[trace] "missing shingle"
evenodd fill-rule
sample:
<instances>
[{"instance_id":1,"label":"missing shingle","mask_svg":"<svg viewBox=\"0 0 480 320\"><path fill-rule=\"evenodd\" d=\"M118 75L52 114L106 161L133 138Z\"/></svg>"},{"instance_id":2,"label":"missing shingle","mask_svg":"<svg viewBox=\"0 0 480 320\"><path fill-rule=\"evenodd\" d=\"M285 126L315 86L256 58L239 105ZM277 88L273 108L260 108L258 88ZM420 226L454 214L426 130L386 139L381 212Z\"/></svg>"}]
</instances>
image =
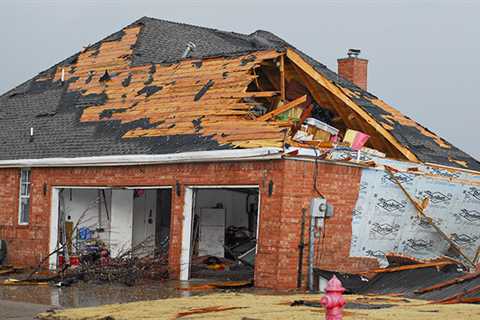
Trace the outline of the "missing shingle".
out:
<instances>
[{"instance_id":1,"label":"missing shingle","mask_svg":"<svg viewBox=\"0 0 480 320\"><path fill-rule=\"evenodd\" d=\"M153 74L149 73L147 76L147 78L144 82L145 85L148 85L152 83L153 81Z\"/></svg>"},{"instance_id":2,"label":"missing shingle","mask_svg":"<svg viewBox=\"0 0 480 320\"><path fill-rule=\"evenodd\" d=\"M214 81L213 80L209 80L200 90L195 96L194 99L194 101L196 101L200 100L207 91L214 85Z\"/></svg>"},{"instance_id":3,"label":"missing shingle","mask_svg":"<svg viewBox=\"0 0 480 320\"><path fill-rule=\"evenodd\" d=\"M94 49L90 55L90 57L95 57L99 55L100 51L99 47L98 47ZM88 51L88 48L87 49Z\"/></svg>"},{"instance_id":4,"label":"missing shingle","mask_svg":"<svg viewBox=\"0 0 480 320\"><path fill-rule=\"evenodd\" d=\"M147 74L147 78L144 82L145 85L148 85L152 83L154 79L153 76L155 74L156 70L156 65L152 63L149 69L148 76Z\"/></svg>"},{"instance_id":5,"label":"missing shingle","mask_svg":"<svg viewBox=\"0 0 480 320\"><path fill-rule=\"evenodd\" d=\"M192 124L194 125L195 131L197 133L202 129L201 125L201 121L203 117L204 116L192 120Z\"/></svg>"},{"instance_id":6,"label":"missing shingle","mask_svg":"<svg viewBox=\"0 0 480 320\"><path fill-rule=\"evenodd\" d=\"M152 74L154 74L156 71L156 65L153 63L152 63L149 69L149 73Z\"/></svg>"},{"instance_id":7,"label":"missing shingle","mask_svg":"<svg viewBox=\"0 0 480 320\"><path fill-rule=\"evenodd\" d=\"M128 73L128 76L124 79L122 81L122 86L124 87L128 87L131 82L132 78L132 74L130 73Z\"/></svg>"},{"instance_id":8,"label":"missing shingle","mask_svg":"<svg viewBox=\"0 0 480 320\"><path fill-rule=\"evenodd\" d=\"M203 61L201 60L197 61L192 62L192 66L196 68L197 69L201 68L203 63Z\"/></svg>"},{"instance_id":9,"label":"missing shingle","mask_svg":"<svg viewBox=\"0 0 480 320\"><path fill-rule=\"evenodd\" d=\"M159 91L164 87L160 86L145 86L145 87L138 91L137 94L138 95L140 95L145 94L147 98L148 97L154 94Z\"/></svg>"},{"instance_id":10,"label":"missing shingle","mask_svg":"<svg viewBox=\"0 0 480 320\"><path fill-rule=\"evenodd\" d=\"M240 63L241 66L244 66L251 62L254 62L256 60L256 56L254 55L250 55L246 57L241 60Z\"/></svg>"},{"instance_id":11,"label":"missing shingle","mask_svg":"<svg viewBox=\"0 0 480 320\"><path fill-rule=\"evenodd\" d=\"M112 114L119 113L123 113L127 111L127 109L125 108L121 108L119 109L106 109L102 111L99 115L99 119L109 119L114 115Z\"/></svg>"},{"instance_id":12,"label":"missing shingle","mask_svg":"<svg viewBox=\"0 0 480 320\"><path fill-rule=\"evenodd\" d=\"M108 74L108 70L105 70L105 73L101 76L103 77L100 77L99 81L102 82L110 81L111 79L111 77L109 73Z\"/></svg>"},{"instance_id":13,"label":"missing shingle","mask_svg":"<svg viewBox=\"0 0 480 320\"><path fill-rule=\"evenodd\" d=\"M95 73L94 71L90 71L89 70L88 75L85 81L86 84L90 83Z\"/></svg>"}]
</instances>

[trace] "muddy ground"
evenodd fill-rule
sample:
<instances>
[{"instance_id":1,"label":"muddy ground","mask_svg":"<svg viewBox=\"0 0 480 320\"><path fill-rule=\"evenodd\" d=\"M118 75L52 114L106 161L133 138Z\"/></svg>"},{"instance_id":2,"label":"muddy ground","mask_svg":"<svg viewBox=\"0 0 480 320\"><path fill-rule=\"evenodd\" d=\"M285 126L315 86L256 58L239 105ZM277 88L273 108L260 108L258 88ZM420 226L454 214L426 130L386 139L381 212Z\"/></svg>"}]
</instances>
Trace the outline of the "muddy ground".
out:
<instances>
[{"instance_id":1,"label":"muddy ground","mask_svg":"<svg viewBox=\"0 0 480 320\"><path fill-rule=\"evenodd\" d=\"M280 320L311 319L324 319L324 309L316 305L322 295L314 294L278 295L268 295L245 293L219 293L207 295L123 304L108 305L99 307L65 310L40 314L39 319L55 320L108 319L112 320L149 319L214 319L263 320L276 319ZM368 319L425 320L433 319L437 320L448 319L480 319L480 305L465 304L437 305L430 304L426 301L412 300L395 297L377 297L355 296L346 296L348 303L343 319ZM305 300L312 305L290 306L296 300Z\"/></svg>"},{"instance_id":2,"label":"muddy ground","mask_svg":"<svg viewBox=\"0 0 480 320\"><path fill-rule=\"evenodd\" d=\"M278 319L324 319L324 310L318 304L321 294L282 294L250 288L235 290L205 289L205 284L211 281L200 280L190 282L168 281L149 281L130 287L120 284L112 284L76 283L69 287L55 287L50 285L0 286L0 319L31 319L35 314L54 308L54 312L42 313L40 319L62 319L66 320L95 319L125 320L134 319L239 319L243 320ZM451 305L435 305L425 301L409 300L397 297L378 297L345 295L348 303L344 319L412 319L416 320L431 319L439 320L446 319L480 319L480 305L455 304ZM294 300L306 300L308 305L290 306Z\"/></svg>"}]
</instances>

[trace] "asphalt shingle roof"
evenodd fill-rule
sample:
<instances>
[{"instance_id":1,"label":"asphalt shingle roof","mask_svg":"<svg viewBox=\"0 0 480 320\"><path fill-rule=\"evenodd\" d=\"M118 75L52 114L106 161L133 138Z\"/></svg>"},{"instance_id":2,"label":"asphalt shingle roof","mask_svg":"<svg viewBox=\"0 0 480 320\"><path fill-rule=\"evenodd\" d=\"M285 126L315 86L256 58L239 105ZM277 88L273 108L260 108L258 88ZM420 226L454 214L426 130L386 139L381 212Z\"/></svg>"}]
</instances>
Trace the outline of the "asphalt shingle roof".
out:
<instances>
[{"instance_id":1,"label":"asphalt shingle roof","mask_svg":"<svg viewBox=\"0 0 480 320\"><path fill-rule=\"evenodd\" d=\"M192 135L127 139L121 139L122 135L131 127L149 127L148 121L137 120L133 123L125 124L115 121L83 123L79 121L84 106L102 102L102 95L83 96L78 92L68 92L66 83L62 85L59 81L40 81L43 76L56 72L56 65L28 81L9 91L0 97L0 160L15 159L26 159L134 154L161 154L188 151L224 149L229 145L220 145L214 140L204 136ZM174 63L180 60L188 42L194 42L196 46L191 57L195 58L235 56L261 50L282 49L289 47L295 50L322 75L339 86L359 94L354 101L380 123L386 122L384 116L386 111L371 103L369 99L375 96L361 89L338 75L319 62L291 46L283 40L269 32L260 30L248 35L189 25L144 17L132 24L143 26L133 49L131 64L135 66L153 63L162 64ZM421 161L462 167L450 159L465 161L470 169L480 170L480 163L472 157L445 141L449 148L442 148L430 137L426 136L416 128L395 123L391 132L396 139L411 150ZM118 31L91 47L97 47L103 42L116 40L122 37L124 31ZM68 65L77 60L79 53L57 64ZM34 139L30 139L30 128L34 128Z\"/></svg>"}]
</instances>

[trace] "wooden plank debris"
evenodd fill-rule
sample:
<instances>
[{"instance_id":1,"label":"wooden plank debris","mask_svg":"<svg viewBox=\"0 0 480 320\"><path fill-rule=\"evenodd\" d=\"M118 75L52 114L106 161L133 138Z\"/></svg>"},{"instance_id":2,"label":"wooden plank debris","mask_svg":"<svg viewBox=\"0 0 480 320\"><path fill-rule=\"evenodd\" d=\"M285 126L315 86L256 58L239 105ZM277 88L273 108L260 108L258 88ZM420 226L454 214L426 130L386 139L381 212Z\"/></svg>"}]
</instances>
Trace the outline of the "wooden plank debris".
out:
<instances>
[{"instance_id":1,"label":"wooden plank debris","mask_svg":"<svg viewBox=\"0 0 480 320\"><path fill-rule=\"evenodd\" d=\"M441 268L450 265L455 264L451 261L437 261L439 262L425 263L418 264L399 266L400 267L385 268L375 269L364 272L361 274L382 273L388 273L409 270L434 267Z\"/></svg>"},{"instance_id":2,"label":"wooden plank debris","mask_svg":"<svg viewBox=\"0 0 480 320\"><path fill-rule=\"evenodd\" d=\"M303 96L298 98L283 105L268 113L261 116L256 119L258 121L267 121L278 115L291 109L299 106L307 102L307 96L305 95Z\"/></svg>"},{"instance_id":3,"label":"wooden plank debris","mask_svg":"<svg viewBox=\"0 0 480 320\"><path fill-rule=\"evenodd\" d=\"M285 57L286 56L282 55L280 57L280 65L279 69L280 75L280 96L282 101L285 101L286 99L286 95L285 76Z\"/></svg>"},{"instance_id":4,"label":"wooden plank debris","mask_svg":"<svg viewBox=\"0 0 480 320\"><path fill-rule=\"evenodd\" d=\"M212 306L214 307L196 308L192 309L188 311L179 312L176 317L178 319L180 318L198 314L214 313L231 310L242 309L249 308L247 307L232 307Z\"/></svg>"}]
</instances>

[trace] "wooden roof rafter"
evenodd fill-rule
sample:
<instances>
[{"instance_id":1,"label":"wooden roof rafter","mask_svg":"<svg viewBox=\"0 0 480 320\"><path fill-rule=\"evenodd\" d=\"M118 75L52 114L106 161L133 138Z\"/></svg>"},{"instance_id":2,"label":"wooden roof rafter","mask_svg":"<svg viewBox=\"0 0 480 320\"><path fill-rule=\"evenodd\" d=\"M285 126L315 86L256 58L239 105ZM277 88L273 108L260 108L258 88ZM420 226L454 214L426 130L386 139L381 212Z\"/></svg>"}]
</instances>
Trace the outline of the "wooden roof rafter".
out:
<instances>
[{"instance_id":1,"label":"wooden roof rafter","mask_svg":"<svg viewBox=\"0 0 480 320\"><path fill-rule=\"evenodd\" d=\"M419 159L408 148L404 146L388 131L352 100L338 87L316 70L308 63L295 51L289 48L287 51L287 58L299 68L329 92L341 101L371 127L379 134L385 138L396 150L408 160L415 162L419 162Z\"/></svg>"},{"instance_id":2,"label":"wooden roof rafter","mask_svg":"<svg viewBox=\"0 0 480 320\"><path fill-rule=\"evenodd\" d=\"M355 129L363 131L371 136L370 142L374 148L385 151L389 154L396 155L399 153L391 147L387 141L384 141L383 137L379 137L375 133L375 131L368 126L352 112L349 112L341 105L342 103L324 88L317 83L310 77L303 72L298 66L294 66L294 70L296 74L309 91L315 101L323 107L325 101L330 109L339 116L347 128Z\"/></svg>"}]
</instances>

